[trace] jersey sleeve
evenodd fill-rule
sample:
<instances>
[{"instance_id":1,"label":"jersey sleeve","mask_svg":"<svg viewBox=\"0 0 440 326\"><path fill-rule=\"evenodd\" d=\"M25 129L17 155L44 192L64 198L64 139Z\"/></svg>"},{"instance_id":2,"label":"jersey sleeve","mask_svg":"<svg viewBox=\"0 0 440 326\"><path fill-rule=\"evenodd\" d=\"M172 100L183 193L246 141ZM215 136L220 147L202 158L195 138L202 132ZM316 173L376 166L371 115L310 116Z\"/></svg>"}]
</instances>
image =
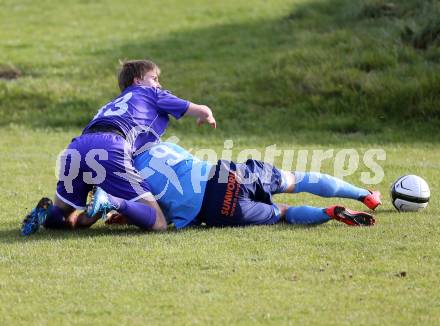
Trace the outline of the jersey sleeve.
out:
<instances>
[{"instance_id":1,"label":"jersey sleeve","mask_svg":"<svg viewBox=\"0 0 440 326\"><path fill-rule=\"evenodd\" d=\"M175 96L169 91L165 90L158 89L157 94L157 106L160 111L164 112L173 116L174 118L179 119L185 114L189 106L190 102L179 98Z\"/></svg>"}]
</instances>

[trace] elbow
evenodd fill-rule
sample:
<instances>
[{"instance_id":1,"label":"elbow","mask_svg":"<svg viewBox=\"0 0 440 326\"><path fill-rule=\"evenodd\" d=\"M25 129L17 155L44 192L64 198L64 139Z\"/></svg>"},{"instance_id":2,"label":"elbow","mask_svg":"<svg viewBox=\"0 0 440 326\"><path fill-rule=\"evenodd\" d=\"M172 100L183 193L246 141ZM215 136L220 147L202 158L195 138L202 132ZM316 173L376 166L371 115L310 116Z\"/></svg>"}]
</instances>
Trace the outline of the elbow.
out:
<instances>
[{"instance_id":1,"label":"elbow","mask_svg":"<svg viewBox=\"0 0 440 326\"><path fill-rule=\"evenodd\" d=\"M167 225L164 225L162 226L158 229L155 231L163 232L167 231Z\"/></svg>"},{"instance_id":2,"label":"elbow","mask_svg":"<svg viewBox=\"0 0 440 326\"><path fill-rule=\"evenodd\" d=\"M160 214L159 216L156 216L156 220L152 227L151 226L151 230L156 231L162 232L167 230L167 224L166 220L164 216Z\"/></svg>"},{"instance_id":3,"label":"elbow","mask_svg":"<svg viewBox=\"0 0 440 326\"><path fill-rule=\"evenodd\" d=\"M155 224L152 228L153 231L163 232L167 230L167 225L166 223L163 223L159 224Z\"/></svg>"}]
</instances>

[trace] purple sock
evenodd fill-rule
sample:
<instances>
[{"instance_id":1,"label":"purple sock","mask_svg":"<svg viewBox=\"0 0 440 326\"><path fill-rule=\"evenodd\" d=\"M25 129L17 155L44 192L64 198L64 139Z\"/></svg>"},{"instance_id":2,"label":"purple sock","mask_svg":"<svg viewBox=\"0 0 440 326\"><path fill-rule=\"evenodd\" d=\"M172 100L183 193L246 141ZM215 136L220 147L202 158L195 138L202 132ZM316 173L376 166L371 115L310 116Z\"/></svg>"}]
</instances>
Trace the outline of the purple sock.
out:
<instances>
[{"instance_id":1,"label":"purple sock","mask_svg":"<svg viewBox=\"0 0 440 326\"><path fill-rule=\"evenodd\" d=\"M123 199L118 197L113 196L107 193L108 198L110 202L115 208L117 211L126 200Z\"/></svg>"},{"instance_id":2,"label":"purple sock","mask_svg":"<svg viewBox=\"0 0 440 326\"><path fill-rule=\"evenodd\" d=\"M144 230L151 229L154 224L156 220L156 210L153 208L143 203L137 202L133 202L129 201L113 196L109 196L110 200L112 204L117 207L117 211L127 217L129 224L134 225Z\"/></svg>"}]
</instances>

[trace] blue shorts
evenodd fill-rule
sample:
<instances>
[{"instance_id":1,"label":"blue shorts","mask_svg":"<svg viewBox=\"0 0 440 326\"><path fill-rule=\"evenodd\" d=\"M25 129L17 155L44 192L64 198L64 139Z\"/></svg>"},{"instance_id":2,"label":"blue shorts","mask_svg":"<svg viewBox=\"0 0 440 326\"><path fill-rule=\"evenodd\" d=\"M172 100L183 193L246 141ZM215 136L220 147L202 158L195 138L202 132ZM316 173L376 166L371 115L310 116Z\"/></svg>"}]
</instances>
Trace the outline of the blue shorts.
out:
<instances>
[{"instance_id":1,"label":"blue shorts","mask_svg":"<svg viewBox=\"0 0 440 326\"><path fill-rule=\"evenodd\" d=\"M99 132L97 133L84 134L74 139L60 157L58 180L56 193L58 198L75 208L80 210L85 209L88 194L94 185L98 185L108 193L114 196L133 201L146 196L150 194L150 189L147 183L143 179L133 165L132 152L131 145L122 137L114 133L106 132Z\"/></svg>"},{"instance_id":2,"label":"blue shorts","mask_svg":"<svg viewBox=\"0 0 440 326\"><path fill-rule=\"evenodd\" d=\"M225 161L218 161L213 177L208 181L201 210L196 219L197 222L203 222L210 226L237 226L271 224L277 223L279 219L278 215L275 211L274 205L272 201L272 195L282 191L282 176L281 172L270 164L254 160L247 160L246 163L237 164L233 162Z\"/></svg>"}]
</instances>

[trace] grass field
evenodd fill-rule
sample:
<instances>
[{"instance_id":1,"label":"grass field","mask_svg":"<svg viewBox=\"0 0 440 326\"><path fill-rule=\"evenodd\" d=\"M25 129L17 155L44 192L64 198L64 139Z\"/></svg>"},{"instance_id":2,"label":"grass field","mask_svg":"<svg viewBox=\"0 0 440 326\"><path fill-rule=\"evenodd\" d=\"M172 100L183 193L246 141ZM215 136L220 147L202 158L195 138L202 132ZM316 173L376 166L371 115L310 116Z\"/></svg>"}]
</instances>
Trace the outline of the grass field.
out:
<instances>
[{"instance_id":1,"label":"grass field","mask_svg":"<svg viewBox=\"0 0 440 326\"><path fill-rule=\"evenodd\" d=\"M0 77L0 99L0 204L0 325L111 324L317 324L328 325L353 324L429 324L440 324L440 249L439 245L440 137L440 90L439 1L310 1L306 0L276 1L132 1L0 1ZM19 236L19 221L42 195L52 195L55 183L55 157L104 103L117 94L115 74L119 59L151 57L163 68L163 84L179 96L212 106L219 124L218 131L195 127L192 120L173 122L166 136L177 135L188 149L212 148L220 155L225 139L234 139L233 159L241 149L254 148L262 152L273 143L283 150L318 150L354 148L361 154L374 147L384 149L388 158L380 163L386 175L376 187L385 195L384 204L377 213L377 226L357 229L333 222L310 228L283 225L237 229L196 229L160 234L142 233L133 228L110 228L98 223L89 230L73 232L42 231L26 239ZM388 199L388 187L398 176L410 173L422 176L430 183L432 195L428 209L416 214L398 214ZM275 197L281 202L322 206L338 202L358 210L363 206L355 201L323 199L307 195L285 196ZM364 165L345 180L359 184ZM322 172L333 173L333 160L324 161Z\"/></svg>"}]
</instances>

